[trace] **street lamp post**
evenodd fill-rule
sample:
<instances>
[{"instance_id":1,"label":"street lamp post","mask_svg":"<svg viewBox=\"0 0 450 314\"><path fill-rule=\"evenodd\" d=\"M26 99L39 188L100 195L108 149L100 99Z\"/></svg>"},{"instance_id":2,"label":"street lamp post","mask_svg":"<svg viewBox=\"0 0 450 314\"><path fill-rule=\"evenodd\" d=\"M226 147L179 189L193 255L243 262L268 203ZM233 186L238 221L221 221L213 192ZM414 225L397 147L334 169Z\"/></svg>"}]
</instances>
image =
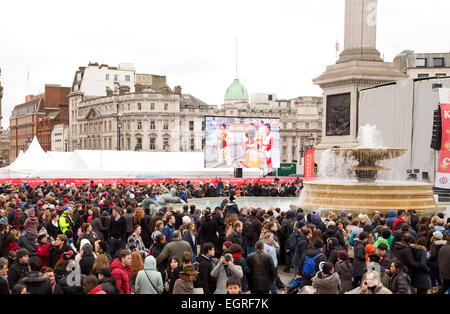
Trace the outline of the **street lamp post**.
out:
<instances>
[{"instance_id":1,"label":"street lamp post","mask_svg":"<svg viewBox=\"0 0 450 314\"><path fill-rule=\"evenodd\" d=\"M121 122L120 121L119 107L119 103L117 103L117 135L117 147L119 151L121 150L120 137L120 130L122 126Z\"/></svg>"},{"instance_id":2,"label":"street lamp post","mask_svg":"<svg viewBox=\"0 0 450 314\"><path fill-rule=\"evenodd\" d=\"M26 142L27 148L28 149L32 142L30 138L31 137L28 137Z\"/></svg>"},{"instance_id":3,"label":"street lamp post","mask_svg":"<svg viewBox=\"0 0 450 314\"><path fill-rule=\"evenodd\" d=\"M312 133L308 139L309 141L309 147L310 149L314 147L314 142L315 138L314 137Z\"/></svg>"}]
</instances>

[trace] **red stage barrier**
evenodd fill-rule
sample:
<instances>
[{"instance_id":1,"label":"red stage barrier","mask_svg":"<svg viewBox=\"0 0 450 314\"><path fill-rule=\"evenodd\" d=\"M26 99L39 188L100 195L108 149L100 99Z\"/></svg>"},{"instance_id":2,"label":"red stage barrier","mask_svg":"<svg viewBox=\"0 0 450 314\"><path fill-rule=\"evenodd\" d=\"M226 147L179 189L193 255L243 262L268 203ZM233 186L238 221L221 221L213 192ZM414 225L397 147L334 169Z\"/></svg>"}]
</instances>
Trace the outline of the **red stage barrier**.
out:
<instances>
[{"instance_id":1,"label":"red stage barrier","mask_svg":"<svg viewBox=\"0 0 450 314\"><path fill-rule=\"evenodd\" d=\"M0 179L0 184L23 184L28 181L28 185L34 188L38 185L43 184L45 180L47 183L51 182L54 186L57 182L70 184L74 183L77 187L83 184L90 184L91 180L96 185L100 183L104 185L112 184L113 185L122 184L126 185L133 184L136 182L140 185L155 184L159 184L168 182L170 183L175 181L178 182L185 183L189 181L193 184L197 184L201 182L202 184L211 183L217 186L218 178L194 178L168 179L160 178L156 179L112 178L99 179L79 178L52 178L48 179L42 178L37 179L37 178L20 178L16 179ZM230 183L232 185L241 186L244 181L247 184L251 183L254 185L255 183L262 184L269 184L274 183L275 178L271 177L272 178L222 178L224 184ZM279 183L287 182L288 183L295 182L296 177L289 177L287 178L279 177ZM300 178L300 180L308 181L312 178Z\"/></svg>"}]
</instances>

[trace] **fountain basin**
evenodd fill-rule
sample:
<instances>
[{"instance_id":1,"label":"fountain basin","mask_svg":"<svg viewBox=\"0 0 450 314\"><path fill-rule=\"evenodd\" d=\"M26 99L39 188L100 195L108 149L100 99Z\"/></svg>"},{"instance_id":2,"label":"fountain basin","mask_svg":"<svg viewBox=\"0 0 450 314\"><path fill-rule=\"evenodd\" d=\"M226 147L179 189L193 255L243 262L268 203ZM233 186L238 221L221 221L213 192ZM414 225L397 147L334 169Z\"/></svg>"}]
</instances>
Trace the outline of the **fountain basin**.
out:
<instances>
[{"instance_id":1,"label":"fountain basin","mask_svg":"<svg viewBox=\"0 0 450 314\"><path fill-rule=\"evenodd\" d=\"M304 188L301 194L301 207L308 211L332 211L338 214L343 211L356 213L371 214L376 210L386 215L389 210L416 210L418 215L425 215L436 213L438 209L435 202L432 184L416 182L379 182L375 183L335 182L304 182Z\"/></svg>"}]
</instances>

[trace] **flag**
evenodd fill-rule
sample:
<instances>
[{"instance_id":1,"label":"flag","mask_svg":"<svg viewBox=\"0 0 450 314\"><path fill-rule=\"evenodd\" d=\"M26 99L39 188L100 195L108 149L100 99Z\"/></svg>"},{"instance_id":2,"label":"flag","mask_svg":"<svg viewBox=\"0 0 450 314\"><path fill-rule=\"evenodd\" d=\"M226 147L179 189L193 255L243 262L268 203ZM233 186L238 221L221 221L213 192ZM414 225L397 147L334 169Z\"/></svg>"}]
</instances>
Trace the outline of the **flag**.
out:
<instances>
[{"instance_id":1,"label":"flag","mask_svg":"<svg viewBox=\"0 0 450 314\"><path fill-rule=\"evenodd\" d=\"M336 52L339 52L340 48L339 46L339 42L337 40L336 43Z\"/></svg>"}]
</instances>

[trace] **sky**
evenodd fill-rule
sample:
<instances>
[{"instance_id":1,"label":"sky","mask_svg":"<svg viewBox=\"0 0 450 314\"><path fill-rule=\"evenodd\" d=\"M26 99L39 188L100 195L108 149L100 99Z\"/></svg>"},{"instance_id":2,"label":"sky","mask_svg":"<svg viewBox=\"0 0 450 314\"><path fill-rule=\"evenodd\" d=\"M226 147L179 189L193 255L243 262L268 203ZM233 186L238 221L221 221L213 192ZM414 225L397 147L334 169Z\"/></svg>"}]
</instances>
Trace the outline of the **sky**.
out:
<instances>
[{"instance_id":1,"label":"sky","mask_svg":"<svg viewBox=\"0 0 450 314\"><path fill-rule=\"evenodd\" d=\"M2 108L2 126L7 129L12 109L25 101L25 95L43 93L45 84L71 86L76 69L91 62L116 66L120 63L133 63L137 73L166 75L170 88L180 84L184 93L189 93L211 105L222 105L225 92L236 76L236 38L238 39L237 50L238 77L250 93L275 93L278 99L287 99L302 96L321 96L322 90L311 82L336 61L336 39L344 48L344 28L345 0L169 0L87 1L25 0L4 2L0 6L0 80L4 89ZM388 63L399 53L407 49L423 52L450 52L450 38L446 33L450 28L450 1L436 0L378 0L377 31L377 47Z\"/></svg>"}]
</instances>

